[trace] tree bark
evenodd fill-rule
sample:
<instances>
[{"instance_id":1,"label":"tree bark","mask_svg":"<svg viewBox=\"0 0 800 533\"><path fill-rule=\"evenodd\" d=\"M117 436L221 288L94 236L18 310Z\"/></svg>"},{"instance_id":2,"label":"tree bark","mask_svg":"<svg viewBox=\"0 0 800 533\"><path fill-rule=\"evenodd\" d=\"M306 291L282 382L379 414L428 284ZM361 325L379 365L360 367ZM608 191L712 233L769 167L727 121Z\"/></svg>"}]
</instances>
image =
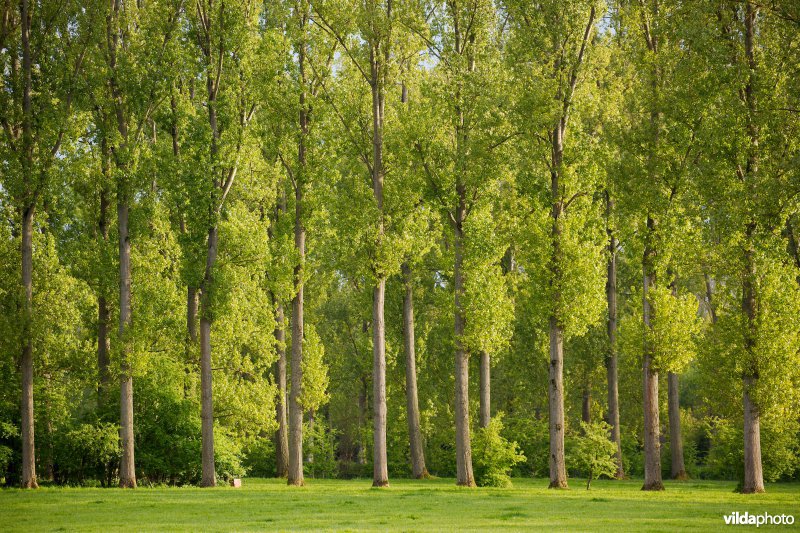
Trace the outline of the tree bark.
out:
<instances>
[{"instance_id":1,"label":"tree bark","mask_svg":"<svg viewBox=\"0 0 800 533\"><path fill-rule=\"evenodd\" d=\"M561 318L562 299L560 285L562 281L561 252L561 241L562 237L561 220L563 205L559 183L563 154L563 141L566 125L566 118L564 115L552 133L551 190L551 238L552 254L550 260L550 282L553 298L549 323L549 420L550 454L549 458L550 476L549 488L567 488L564 441L565 427L563 377L563 333Z\"/></svg>"},{"instance_id":2,"label":"tree bark","mask_svg":"<svg viewBox=\"0 0 800 533\"><path fill-rule=\"evenodd\" d=\"M756 387L759 376L756 351L757 327L757 296L755 260L755 239L756 223L752 213L745 229L742 309L745 316L744 347L747 361L743 375L744 447L744 479L742 487L742 493L759 493L765 491L763 477L760 437L760 408L751 396ZM759 126L756 121L758 111L755 82L757 67L755 52L755 41L757 34L758 7L748 0L746 4L745 17L745 54L748 62L749 76L744 92L747 106L747 131L749 139L749 147L745 177L749 194L755 193L753 180L758 173L759 161Z\"/></svg>"},{"instance_id":3,"label":"tree bark","mask_svg":"<svg viewBox=\"0 0 800 533\"><path fill-rule=\"evenodd\" d=\"M121 359L120 428L122 451L120 466L120 478L119 485L123 488L136 488L134 443L133 410L133 382L130 367L130 341L127 337L132 322L131 315L131 290L130 245L128 227L129 211L126 192L123 184L119 184L117 212L118 216L119 248L120 305L119 316L119 332Z\"/></svg>"},{"instance_id":4,"label":"tree bark","mask_svg":"<svg viewBox=\"0 0 800 533\"><path fill-rule=\"evenodd\" d=\"M277 345L278 359L275 366L276 380L278 387L278 400L276 404L276 416L278 423L278 429L275 435L276 463L276 477L283 478L288 477L288 453L287 402L286 346L285 333L285 317L282 303L278 302L276 306L276 327L274 333Z\"/></svg>"},{"instance_id":5,"label":"tree bark","mask_svg":"<svg viewBox=\"0 0 800 533\"><path fill-rule=\"evenodd\" d=\"M303 269L305 254L305 231L302 218L303 192L302 185L298 182L296 190L294 241L299 257L299 261L294 270L295 286L295 295L292 301L292 315L291 386L289 398L289 466L287 482L290 485L300 486L304 485L303 466L303 411L300 399L302 392L302 373L304 322L304 296ZM304 165L305 155L305 149L302 139L300 146L301 159ZM301 124L305 119L305 111L301 109Z\"/></svg>"},{"instance_id":6,"label":"tree bark","mask_svg":"<svg viewBox=\"0 0 800 533\"><path fill-rule=\"evenodd\" d=\"M470 434L469 403L469 356L463 342L463 338L465 327L465 313L462 302L464 287L463 262L463 251L464 243L463 226L466 209L466 191L463 182L459 179L457 184L458 204L456 211L454 230L454 288L455 322L454 326L455 340L455 412L457 485L471 487L476 486L473 473Z\"/></svg>"},{"instance_id":7,"label":"tree bark","mask_svg":"<svg viewBox=\"0 0 800 533\"><path fill-rule=\"evenodd\" d=\"M682 480L689 479L685 469L684 458L683 443L681 429L679 398L679 379L677 374L670 372L668 374L668 413L670 428L671 473L672 479Z\"/></svg>"},{"instance_id":8,"label":"tree bark","mask_svg":"<svg viewBox=\"0 0 800 533\"><path fill-rule=\"evenodd\" d=\"M30 29L31 19L29 0L22 0L20 4L23 78L22 124L23 134L22 174L24 191L23 206L20 212L22 225L21 258L21 281L23 296L22 308L21 391L20 411L21 415L22 472L21 483L22 488L38 488L36 473L35 456L33 382L33 349L31 332L33 312L32 287L33 253L32 247L33 223L36 201L36 196L33 189L34 155L32 96L32 56L30 46Z\"/></svg>"},{"instance_id":9,"label":"tree bark","mask_svg":"<svg viewBox=\"0 0 800 533\"><path fill-rule=\"evenodd\" d=\"M21 359L22 375L21 418L22 470L21 487L26 488L38 488L35 459L34 419L33 380L33 351L31 331L32 311L32 242L34 207L30 206L22 212L22 241L21 245L22 259L22 283L24 295L23 310L23 318L22 355Z\"/></svg>"},{"instance_id":10,"label":"tree bark","mask_svg":"<svg viewBox=\"0 0 800 533\"><path fill-rule=\"evenodd\" d=\"M642 490L664 490L661 472L659 411L658 372L653 365L653 347L645 336L643 368L644 451L645 455L644 462L645 478ZM648 230L643 259L643 319L645 330L649 332L652 328L651 324L655 312L649 299L649 290L655 283L655 268L653 263L655 252L651 242L654 238L656 224L654 219L648 215L647 224Z\"/></svg>"},{"instance_id":11,"label":"tree bark","mask_svg":"<svg viewBox=\"0 0 800 533\"><path fill-rule=\"evenodd\" d=\"M97 288L98 298L97 361L98 365L98 402L103 403L105 391L110 383L111 376L109 372L110 356L110 339L108 334L110 321L110 312L106 298L103 283L99 279ZM108 212L108 195L104 184L100 192L100 210L98 220L99 235L104 246L107 242L109 237ZM106 139L102 139L103 148L102 161L104 181L110 179L110 172Z\"/></svg>"},{"instance_id":12,"label":"tree bark","mask_svg":"<svg viewBox=\"0 0 800 533\"><path fill-rule=\"evenodd\" d=\"M388 465L386 440L387 428L385 339L384 306L386 277L381 270L376 272L377 277L373 295L373 413L374 420L373 437L373 462L374 468L373 487L388 487ZM384 179L383 156L384 100L384 82L382 69L386 66L381 64L381 54L377 44L373 43L370 48L370 56L373 130L372 135L373 152L372 177L373 194L379 213L378 235L376 245L379 249L382 244L384 231L383 196ZM391 1L387 5L387 16L391 15Z\"/></svg>"},{"instance_id":13,"label":"tree bark","mask_svg":"<svg viewBox=\"0 0 800 533\"><path fill-rule=\"evenodd\" d=\"M616 468L615 479L624 479L624 470L622 461L621 438L619 423L620 418L619 409L618 382L617 323L617 267L616 260L618 244L611 220L614 207L614 203L608 191L606 191L606 218L608 241L608 255L606 291L608 311L607 333L608 337L608 350L606 360L608 408L607 421L611 428L611 440L616 445L615 458Z\"/></svg>"},{"instance_id":14,"label":"tree bark","mask_svg":"<svg viewBox=\"0 0 800 533\"><path fill-rule=\"evenodd\" d=\"M587 424L591 424L591 391L590 384L587 383L584 387L582 395L582 406L581 417L583 422Z\"/></svg>"},{"instance_id":15,"label":"tree bark","mask_svg":"<svg viewBox=\"0 0 800 533\"><path fill-rule=\"evenodd\" d=\"M213 385L211 338L212 315L211 304L211 293L213 282L213 270L217 255L218 247L218 230L214 223L209 229L207 244L206 268L201 293L200 342L201 358L201 396L202 472L201 487L212 487L216 485L216 479L214 449Z\"/></svg>"},{"instance_id":16,"label":"tree bark","mask_svg":"<svg viewBox=\"0 0 800 533\"><path fill-rule=\"evenodd\" d=\"M429 477L425 462L420 423L420 417L418 400L416 366L413 295L413 282L410 268L407 263L403 263L401 267L405 286L405 293L403 301L403 332L406 361L405 377L406 381L406 397L407 417L410 447L410 454L413 478L420 479Z\"/></svg>"},{"instance_id":17,"label":"tree bark","mask_svg":"<svg viewBox=\"0 0 800 533\"><path fill-rule=\"evenodd\" d=\"M491 418L491 398L490 394L491 388L491 362L489 353L485 350L481 351L480 370L480 417L479 421L481 429L489 426Z\"/></svg>"}]
</instances>

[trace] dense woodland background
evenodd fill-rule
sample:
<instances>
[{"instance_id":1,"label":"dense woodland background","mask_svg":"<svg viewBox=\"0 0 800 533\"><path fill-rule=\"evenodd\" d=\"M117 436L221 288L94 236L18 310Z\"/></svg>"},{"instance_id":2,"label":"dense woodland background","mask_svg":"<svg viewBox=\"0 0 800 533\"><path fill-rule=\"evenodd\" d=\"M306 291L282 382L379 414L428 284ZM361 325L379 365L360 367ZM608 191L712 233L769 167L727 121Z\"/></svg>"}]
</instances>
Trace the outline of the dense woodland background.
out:
<instances>
[{"instance_id":1,"label":"dense woodland background","mask_svg":"<svg viewBox=\"0 0 800 533\"><path fill-rule=\"evenodd\" d=\"M7 485L68 484L214 483L240 475L285 476L294 485L309 477L370 477L380 486L395 477L451 476L463 485L508 483L508 475L549 477L552 487L566 487L567 475L644 477L644 489L660 489L667 477L740 479L742 492L763 492L765 480L798 479L800 470L800 4L793 0L542 0L88 0L0 0L0 477Z\"/></svg>"}]
</instances>

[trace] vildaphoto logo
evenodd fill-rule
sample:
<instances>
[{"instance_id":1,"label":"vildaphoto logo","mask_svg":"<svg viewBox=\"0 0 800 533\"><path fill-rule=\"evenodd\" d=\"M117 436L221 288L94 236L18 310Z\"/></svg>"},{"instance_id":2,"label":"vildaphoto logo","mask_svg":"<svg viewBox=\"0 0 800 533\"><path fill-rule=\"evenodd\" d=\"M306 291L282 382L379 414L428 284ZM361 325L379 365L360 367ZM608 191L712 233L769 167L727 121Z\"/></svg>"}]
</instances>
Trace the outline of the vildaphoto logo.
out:
<instances>
[{"instance_id":1,"label":"vildaphoto logo","mask_svg":"<svg viewBox=\"0 0 800 533\"><path fill-rule=\"evenodd\" d=\"M726 525L754 525L758 527L762 525L790 525L794 524L795 520L793 515L779 514L781 515L771 515L765 512L762 514L751 514L748 512L741 513L737 511L723 517Z\"/></svg>"}]
</instances>

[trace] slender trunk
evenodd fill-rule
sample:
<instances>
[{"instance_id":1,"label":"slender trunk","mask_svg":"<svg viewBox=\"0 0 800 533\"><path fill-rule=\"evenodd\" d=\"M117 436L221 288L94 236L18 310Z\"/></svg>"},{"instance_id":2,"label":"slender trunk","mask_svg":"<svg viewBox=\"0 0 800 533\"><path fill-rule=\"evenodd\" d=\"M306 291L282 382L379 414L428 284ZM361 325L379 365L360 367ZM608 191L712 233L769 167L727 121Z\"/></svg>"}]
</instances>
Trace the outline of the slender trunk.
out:
<instances>
[{"instance_id":1,"label":"slender trunk","mask_svg":"<svg viewBox=\"0 0 800 533\"><path fill-rule=\"evenodd\" d=\"M196 356L195 352L198 339L197 326L198 302L198 291L196 287L189 285L187 288L187 298L186 307L187 313L186 317L187 321L187 334L185 348L185 360L184 393L185 398L189 396L190 378L193 366L196 364Z\"/></svg>"},{"instance_id":2,"label":"slender trunk","mask_svg":"<svg viewBox=\"0 0 800 533\"><path fill-rule=\"evenodd\" d=\"M614 204L609 192L606 190L606 217L608 241L608 256L606 294L607 298L608 314L607 330L608 334L608 350L606 359L608 408L607 421L611 428L610 436L616 447L615 456L616 470L615 479L624 479L621 444L618 383L618 361L616 337L617 333L617 267L616 260L618 243L611 221Z\"/></svg>"},{"instance_id":3,"label":"slender trunk","mask_svg":"<svg viewBox=\"0 0 800 533\"><path fill-rule=\"evenodd\" d=\"M309 464L311 472L311 478L315 477L315 474L313 466L314 460L313 447L314 449L314 435L315 415L315 411L311 408L308 413L308 446L306 462Z\"/></svg>"},{"instance_id":4,"label":"slender trunk","mask_svg":"<svg viewBox=\"0 0 800 533\"><path fill-rule=\"evenodd\" d=\"M33 387L33 371L32 318L33 314L32 285L33 255L32 245L33 223L36 200L33 188L33 162L34 152L32 98L32 58L30 46L30 34L31 14L28 0L22 0L20 4L23 75L23 152L22 156L24 189L24 206L21 211L22 232L21 255L23 304L22 309L21 398L20 406L21 414L22 468L21 487L26 488L38 488L35 464L34 412Z\"/></svg>"},{"instance_id":5,"label":"slender trunk","mask_svg":"<svg viewBox=\"0 0 800 533\"><path fill-rule=\"evenodd\" d=\"M457 188L459 203L456 212L456 222L454 226L454 271L455 315L455 410L457 485L471 487L475 486L472 464L470 433L469 404L468 392L469 388L469 355L463 343L463 338L465 327L465 312L462 302L464 287L463 260L463 249L464 245L463 224L466 208L466 193L464 183L459 181Z\"/></svg>"},{"instance_id":6,"label":"slender trunk","mask_svg":"<svg viewBox=\"0 0 800 533\"><path fill-rule=\"evenodd\" d=\"M402 270L405 287L405 293L403 301L403 332L406 361L406 395L407 415L412 473L413 477L417 479L429 477L425 462L420 423L420 417L418 399L415 348L415 342L413 296L413 284L410 268L407 263L402 263Z\"/></svg>"},{"instance_id":7,"label":"slender trunk","mask_svg":"<svg viewBox=\"0 0 800 533\"><path fill-rule=\"evenodd\" d=\"M130 339L128 339L128 331L131 325L131 280L130 257L130 243L128 229L129 210L124 185L120 183L118 194L118 201L119 263L120 303L118 336L120 340L121 366L120 419L120 430L122 450L122 455L120 465L120 488L136 488L134 445L133 410L133 382L130 369Z\"/></svg>"},{"instance_id":8,"label":"slender trunk","mask_svg":"<svg viewBox=\"0 0 800 533\"><path fill-rule=\"evenodd\" d=\"M584 387L582 395L582 405L581 418L584 423L589 424L591 423L591 390L590 385L588 382Z\"/></svg>"},{"instance_id":9,"label":"slender trunk","mask_svg":"<svg viewBox=\"0 0 800 533\"><path fill-rule=\"evenodd\" d=\"M21 360L22 374L21 419L22 463L22 473L21 484L23 488L38 488L35 459L34 422L33 378L33 354L31 321L32 321L32 243L34 209L31 205L22 212L22 283L24 295L22 330L22 356Z\"/></svg>"},{"instance_id":10,"label":"slender trunk","mask_svg":"<svg viewBox=\"0 0 800 533\"><path fill-rule=\"evenodd\" d=\"M216 225L212 225L208 231L206 266L200 302L201 311L200 324L201 376L201 418L202 448L201 452L202 466L202 472L201 487L212 487L216 485L216 478L214 448L213 384L212 365L211 332L213 314L210 308L211 300L211 290L213 290L213 269L216 261L218 246L218 231Z\"/></svg>"},{"instance_id":11,"label":"slender trunk","mask_svg":"<svg viewBox=\"0 0 800 533\"><path fill-rule=\"evenodd\" d=\"M679 402L679 379L677 374L670 372L668 374L668 413L670 428L671 474L672 479L684 480L688 478L685 468L682 436L681 431L680 409Z\"/></svg>"},{"instance_id":12,"label":"slender trunk","mask_svg":"<svg viewBox=\"0 0 800 533\"><path fill-rule=\"evenodd\" d=\"M759 377L756 349L757 329L757 295L755 257L755 239L756 223L752 214L745 229L742 309L746 319L744 341L744 347L746 360L743 374L744 446L744 481L742 487L742 493L759 493L765 491L763 477L760 436L760 409L752 397L752 391L756 388ZM748 61L749 75L745 90L745 98L747 106L747 131L749 139L749 147L745 177L748 194L755 195L755 186L754 180L759 170L759 143L760 129L756 120L758 111L755 82L757 67L755 51L756 45L758 12L760 8L747 0L745 14L745 54Z\"/></svg>"},{"instance_id":13,"label":"slender trunk","mask_svg":"<svg viewBox=\"0 0 800 533\"><path fill-rule=\"evenodd\" d=\"M373 437L373 463L374 467L373 486L378 487L388 486L388 467L386 437L387 431L386 381L384 303L385 297L385 274L376 271L377 277L373 293L373 413L374 420ZM383 157L384 91L380 60L381 55L377 49L377 45L372 45L370 50L372 107L373 130L372 141L373 146L372 187L379 214L378 234L376 246L381 248L384 232L383 209L383 194L384 180ZM391 1L386 9L391 9Z\"/></svg>"},{"instance_id":14,"label":"slender trunk","mask_svg":"<svg viewBox=\"0 0 800 533\"><path fill-rule=\"evenodd\" d=\"M366 465L367 461L366 456L366 445L364 441L364 428L367 417L367 385L365 377L363 375L360 380L361 388L360 386L358 401L358 440L357 463L360 465Z\"/></svg>"},{"instance_id":15,"label":"slender trunk","mask_svg":"<svg viewBox=\"0 0 800 533\"><path fill-rule=\"evenodd\" d=\"M491 362L489 353L485 350L481 351L480 368L480 418L479 423L482 428L488 427L491 419L491 398L490 394L491 388Z\"/></svg>"},{"instance_id":16,"label":"slender trunk","mask_svg":"<svg viewBox=\"0 0 800 533\"><path fill-rule=\"evenodd\" d=\"M551 199L552 203L551 218L551 235L552 255L550 261L551 290L553 291L553 299L549 321L549 354L550 358L549 373L549 428L550 450L549 464L550 470L550 488L568 488L567 479L564 442L565 428L563 377L563 328L561 322L562 295L560 285L562 281L561 250L562 229L560 220L563 210L559 182L563 153L563 138L567 121L563 117L553 131L552 161L551 166Z\"/></svg>"},{"instance_id":17,"label":"slender trunk","mask_svg":"<svg viewBox=\"0 0 800 533\"><path fill-rule=\"evenodd\" d=\"M305 230L302 219L302 209L303 197L302 186L298 182L296 190L295 215L295 247L298 252L299 260L294 271L296 293L292 301L292 315L291 386L289 398L289 466L287 483L291 485L302 486L304 482L303 471L303 411L300 401L302 390L302 372L304 321L303 311L304 299L303 268L305 253ZM305 151L301 141L301 153Z\"/></svg>"},{"instance_id":18,"label":"slender trunk","mask_svg":"<svg viewBox=\"0 0 800 533\"><path fill-rule=\"evenodd\" d=\"M708 307L708 311L711 319L712 324L716 324L717 321L716 310L713 303L713 283L711 277L706 273L704 273L704 277L706 294L706 299Z\"/></svg>"},{"instance_id":19,"label":"slender trunk","mask_svg":"<svg viewBox=\"0 0 800 533\"><path fill-rule=\"evenodd\" d=\"M658 386L658 372L653 366L653 347L650 341L645 337L643 368L643 400L644 422L644 462L645 478L642 490L664 490L661 473ZM656 223L649 215L647 221L648 235L643 258L643 319L645 330L649 332L652 328L652 322L655 312L649 299L649 289L655 282L655 273L653 261L656 253L651 242L654 237Z\"/></svg>"},{"instance_id":20,"label":"slender trunk","mask_svg":"<svg viewBox=\"0 0 800 533\"><path fill-rule=\"evenodd\" d=\"M278 354L278 360L275 365L276 381L278 388L278 400L276 404L276 417L278 421L278 429L275 435L276 463L276 477L283 478L288 477L288 440L286 391L287 385L286 369L287 365L286 356L285 323L283 304L279 301L276 306L276 321L275 336Z\"/></svg>"},{"instance_id":21,"label":"slender trunk","mask_svg":"<svg viewBox=\"0 0 800 533\"><path fill-rule=\"evenodd\" d=\"M110 322L110 312L105 295L105 287L102 286L102 282L98 280L98 327L97 350L98 376L98 399L102 404L104 394L110 382L109 366L110 362L110 339L108 334ZM100 193L100 210L98 222L99 232L103 246L108 241L109 233L107 214L108 210L108 199L107 192L104 186ZM104 138L103 143L103 179L109 179L110 170L108 164L106 142Z\"/></svg>"},{"instance_id":22,"label":"slender trunk","mask_svg":"<svg viewBox=\"0 0 800 533\"><path fill-rule=\"evenodd\" d=\"M387 434L386 378L385 339L384 309L385 279L379 278L377 287L374 288L373 299L373 419L373 454L374 458L373 487L388 487L388 470L386 438Z\"/></svg>"},{"instance_id":23,"label":"slender trunk","mask_svg":"<svg viewBox=\"0 0 800 533\"><path fill-rule=\"evenodd\" d=\"M785 230L788 242L788 249L796 268L800 269L800 250L798 246L793 226L790 218L787 218L785 222ZM795 278L798 284L800 284L800 273L799 271Z\"/></svg>"}]
</instances>

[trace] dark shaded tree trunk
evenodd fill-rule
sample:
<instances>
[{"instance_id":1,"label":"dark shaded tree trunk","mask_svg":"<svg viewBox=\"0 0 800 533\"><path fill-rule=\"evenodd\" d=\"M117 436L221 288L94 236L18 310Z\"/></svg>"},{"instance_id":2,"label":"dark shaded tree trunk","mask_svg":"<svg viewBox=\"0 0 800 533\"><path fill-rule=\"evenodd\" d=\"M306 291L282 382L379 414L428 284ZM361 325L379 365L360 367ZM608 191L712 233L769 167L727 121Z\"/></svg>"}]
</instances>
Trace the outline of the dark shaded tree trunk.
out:
<instances>
[{"instance_id":1,"label":"dark shaded tree trunk","mask_svg":"<svg viewBox=\"0 0 800 533\"><path fill-rule=\"evenodd\" d=\"M287 373L285 326L285 317L282 303L278 302L276 306L276 326L274 334L276 340L278 355L278 360L275 364L275 377L278 388L278 400L276 404L276 418L278 422L278 429L275 435L276 463L276 477L283 478L288 477L288 436L287 413Z\"/></svg>"},{"instance_id":2,"label":"dark shaded tree trunk","mask_svg":"<svg viewBox=\"0 0 800 533\"><path fill-rule=\"evenodd\" d=\"M661 473L659 409L658 372L653 365L653 345L645 338L643 365L643 400L644 422L644 462L645 478L642 490L664 490ZM647 223L648 233L646 240L643 258L643 319L646 330L652 330L652 323L656 310L652 307L649 297L649 290L655 283L656 276L654 262L656 252L652 245L652 241L655 237L656 225L655 220L648 215Z\"/></svg>"},{"instance_id":3,"label":"dark shaded tree trunk","mask_svg":"<svg viewBox=\"0 0 800 533\"><path fill-rule=\"evenodd\" d=\"M33 314L32 284L33 261L32 239L36 197L33 180L34 164L34 151L32 97L32 57L30 45L31 15L28 0L20 1L23 80L22 123L23 135L22 173L24 193L23 204L21 211L21 282L23 295L22 310L22 344L20 364L21 368L21 400L20 404L21 422L21 475L21 487L26 488L38 488L36 470L34 424L32 322Z\"/></svg>"},{"instance_id":4,"label":"dark shaded tree trunk","mask_svg":"<svg viewBox=\"0 0 800 533\"><path fill-rule=\"evenodd\" d=\"M110 356L110 339L108 334L111 317L102 281L98 281L98 311L97 344L98 384L98 403L103 404L104 396L110 382L111 377L109 372ZM107 243L109 236L108 213L108 195L104 185L100 193L100 209L98 221L98 228L102 246ZM103 138L103 158L102 162L103 168L103 179L110 180L110 173L106 142Z\"/></svg>"},{"instance_id":5,"label":"dark shaded tree trunk","mask_svg":"<svg viewBox=\"0 0 800 533\"><path fill-rule=\"evenodd\" d=\"M366 444L364 440L364 429L367 417L367 386L366 379L363 375L360 379L360 386L358 400L358 439L357 462L360 465L366 465L367 461L366 454Z\"/></svg>"},{"instance_id":6,"label":"dark shaded tree trunk","mask_svg":"<svg viewBox=\"0 0 800 533\"><path fill-rule=\"evenodd\" d=\"M681 480L689 479L685 469L683 444L681 428L679 397L679 379L677 374L670 372L668 374L668 413L670 428L671 473L672 479Z\"/></svg>"},{"instance_id":7,"label":"dark shaded tree trunk","mask_svg":"<svg viewBox=\"0 0 800 533\"><path fill-rule=\"evenodd\" d=\"M403 263L401 267L405 286L405 293L403 301L403 332L406 361L405 375L406 381L406 397L407 417L410 447L410 455L413 478L420 479L429 477L425 462L420 421L420 415L418 402L415 345L413 290L413 282L410 268L407 263Z\"/></svg>"},{"instance_id":8,"label":"dark shaded tree trunk","mask_svg":"<svg viewBox=\"0 0 800 533\"><path fill-rule=\"evenodd\" d=\"M22 355L21 359L22 379L21 418L22 468L21 487L26 488L38 488L35 459L34 418L33 377L33 351L31 326L32 318L32 243L34 208L30 206L22 212L22 241L21 245L22 259L22 284L24 295L22 329Z\"/></svg>"},{"instance_id":9,"label":"dark shaded tree trunk","mask_svg":"<svg viewBox=\"0 0 800 533\"><path fill-rule=\"evenodd\" d=\"M488 427L491 419L491 362L489 353L484 350L481 351L480 370L480 414L479 423L481 428Z\"/></svg>"},{"instance_id":10,"label":"dark shaded tree trunk","mask_svg":"<svg viewBox=\"0 0 800 533\"><path fill-rule=\"evenodd\" d=\"M584 423L589 424L591 423L591 391L590 384L587 383L584 387L582 395L582 403L581 418Z\"/></svg>"},{"instance_id":11,"label":"dark shaded tree trunk","mask_svg":"<svg viewBox=\"0 0 800 533\"><path fill-rule=\"evenodd\" d=\"M619 423L620 418L619 407L618 378L617 326L617 267L616 260L618 243L611 220L614 207L614 203L608 191L606 191L606 229L608 237L608 256L606 294L608 311L607 327L608 343L608 350L605 363L607 374L607 399L608 405L607 422L611 427L611 439L616 448L615 457L616 468L615 479L624 479L624 470L622 461L621 438Z\"/></svg>"},{"instance_id":12,"label":"dark shaded tree trunk","mask_svg":"<svg viewBox=\"0 0 800 533\"><path fill-rule=\"evenodd\" d=\"M742 493L758 493L765 492L763 477L760 435L760 409L752 397L752 392L756 387L759 376L756 350L757 328L757 296L755 258L755 239L756 223L752 217L745 230L742 310L745 317L744 346L746 358L743 376L744 446L744 478L742 486ZM748 0L744 14L745 30L745 54L748 61L749 75L744 93L747 106L747 132L749 139L749 148L745 176L747 190L751 196L755 194L753 179L758 173L759 161L759 127L756 121L758 111L755 82L757 67L755 51L756 46L755 41L758 33L757 24L759 8Z\"/></svg>"},{"instance_id":13,"label":"dark shaded tree trunk","mask_svg":"<svg viewBox=\"0 0 800 533\"><path fill-rule=\"evenodd\" d=\"M202 470L201 487L212 487L216 485L216 478L214 448L213 382L211 339L212 315L210 294L213 283L213 269L216 259L218 247L218 231L214 224L208 233L206 266L200 302L200 347L201 385L201 424L202 448L201 452Z\"/></svg>"},{"instance_id":14,"label":"dark shaded tree trunk","mask_svg":"<svg viewBox=\"0 0 800 533\"><path fill-rule=\"evenodd\" d=\"M119 322L118 336L120 340L121 354L120 430L122 449L122 455L120 465L120 478L119 485L123 488L136 488L134 445L133 408L133 381L130 370L130 341L127 337L132 322L131 315L131 281L130 258L130 244L128 228L129 210L124 185L120 184L118 194L118 210L120 299Z\"/></svg>"}]
</instances>

